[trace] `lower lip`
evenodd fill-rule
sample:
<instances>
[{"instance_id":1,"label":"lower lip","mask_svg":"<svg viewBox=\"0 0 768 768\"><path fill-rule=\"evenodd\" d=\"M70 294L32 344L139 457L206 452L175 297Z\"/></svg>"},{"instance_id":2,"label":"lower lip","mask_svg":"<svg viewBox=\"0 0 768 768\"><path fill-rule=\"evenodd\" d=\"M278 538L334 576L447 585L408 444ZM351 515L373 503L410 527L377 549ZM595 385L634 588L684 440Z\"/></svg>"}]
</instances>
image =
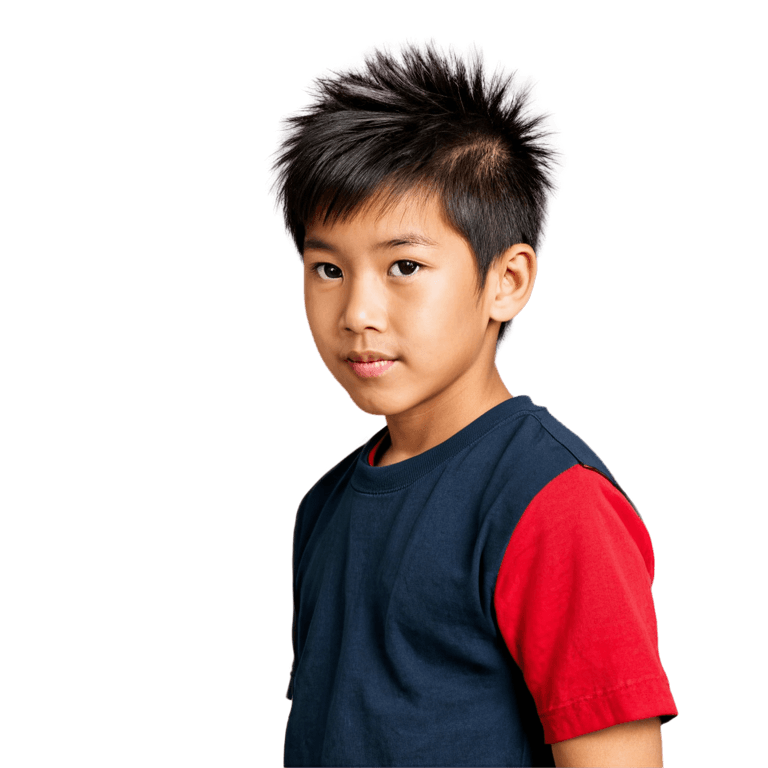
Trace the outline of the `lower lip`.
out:
<instances>
[{"instance_id":1,"label":"lower lip","mask_svg":"<svg viewBox=\"0 0 768 768\"><path fill-rule=\"evenodd\" d=\"M366 378L381 376L393 367L395 360L385 360L387 361L364 362L348 361L352 368L359 377Z\"/></svg>"}]
</instances>

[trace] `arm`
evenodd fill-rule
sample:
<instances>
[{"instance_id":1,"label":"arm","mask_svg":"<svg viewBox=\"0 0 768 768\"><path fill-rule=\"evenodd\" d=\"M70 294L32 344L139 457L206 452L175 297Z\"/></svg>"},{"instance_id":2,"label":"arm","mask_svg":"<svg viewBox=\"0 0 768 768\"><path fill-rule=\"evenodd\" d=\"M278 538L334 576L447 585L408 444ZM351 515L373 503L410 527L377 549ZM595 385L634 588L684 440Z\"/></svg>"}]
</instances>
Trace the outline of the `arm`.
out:
<instances>
[{"instance_id":1,"label":"arm","mask_svg":"<svg viewBox=\"0 0 768 768\"><path fill-rule=\"evenodd\" d=\"M658 717L648 719L624 723L552 744L552 750L556 766L560 768L566 767L575 768L586 766L597 768L612 766L617 767L654 768L662 766L662 751L660 721Z\"/></svg>"}]
</instances>

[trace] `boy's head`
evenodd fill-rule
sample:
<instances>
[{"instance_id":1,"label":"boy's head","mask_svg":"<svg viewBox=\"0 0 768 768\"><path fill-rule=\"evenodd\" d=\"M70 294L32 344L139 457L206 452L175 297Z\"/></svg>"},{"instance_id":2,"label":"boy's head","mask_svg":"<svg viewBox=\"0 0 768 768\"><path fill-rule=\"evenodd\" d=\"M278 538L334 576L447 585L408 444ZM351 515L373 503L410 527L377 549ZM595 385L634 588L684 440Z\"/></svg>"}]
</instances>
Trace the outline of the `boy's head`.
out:
<instances>
[{"instance_id":1,"label":"boy's head","mask_svg":"<svg viewBox=\"0 0 768 768\"><path fill-rule=\"evenodd\" d=\"M436 201L447 224L467 242L476 263L476 287L479 296L492 264L513 245L524 243L537 248L543 225L553 152L541 142L545 134L540 129L542 118L524 115L526 92L513 93L510 77L485 77L479 57L468 66L455 56L442 56L431 46L422 51L408 46L400 59L379 51L367 60L364 71L344 73L319 81L317 99L308 111L289 120L292 129L277 160L279 195L287 225L303 257L307 226L316 221L326 224L349 219L374 202L381 212L410 195ZM500 324L497 342L501 340L509 323Z\"/></svg>"},{"instance_id":2,"label":"boy's head","mask_svg":"<svg viewBox=\"0 0 768 768\"><path fill-rule=\"evenodd\" d=\"M535 255L528 244L515 244L489 269L486 284L478 296L476 259L465 238L448 223L436 198L415 193L404 195L385 208L376 200L352 216L329 223L314 218L307 226L304 248L304 299L310 329L324 363L363 411L396 419L418 433L422 417L441 425L441 430L460 421L462 426L509 396L493 363L499 324L512 318L526 303L535 279Z\"/></svg>"}]
</instances>

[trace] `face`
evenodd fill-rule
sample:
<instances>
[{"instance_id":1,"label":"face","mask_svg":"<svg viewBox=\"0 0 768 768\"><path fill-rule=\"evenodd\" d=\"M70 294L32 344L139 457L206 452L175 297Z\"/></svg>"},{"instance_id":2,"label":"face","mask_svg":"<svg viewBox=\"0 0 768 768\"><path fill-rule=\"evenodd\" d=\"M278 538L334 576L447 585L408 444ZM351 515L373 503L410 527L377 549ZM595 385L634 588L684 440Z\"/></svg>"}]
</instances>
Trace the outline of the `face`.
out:
<instances>
[{"instance_id":1,"label":"face","mask_svg":"<svg viewBox=\"0 0 768 768\"><path fill-rule=\"evenodd\" d=\"M488 321L493 292L492 278L478 299L476 262L468 243L446 223L436 202L405 198L389 210L366 209L348 220L327 225L316 222L307 227L304 248L305 305L310 328L323 361L359 407L366 412L389 416L425 415L459 398L475 397L493 373L495 345L499 322Z\"/></svg>"}]
</instances>

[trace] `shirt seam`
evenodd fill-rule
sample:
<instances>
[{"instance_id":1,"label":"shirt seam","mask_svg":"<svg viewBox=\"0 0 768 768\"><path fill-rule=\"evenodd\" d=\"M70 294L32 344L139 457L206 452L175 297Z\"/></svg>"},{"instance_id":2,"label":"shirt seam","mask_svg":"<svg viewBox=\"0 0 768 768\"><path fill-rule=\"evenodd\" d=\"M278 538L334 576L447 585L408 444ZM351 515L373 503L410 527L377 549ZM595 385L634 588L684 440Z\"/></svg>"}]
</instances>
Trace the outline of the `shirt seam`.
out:
<instances>
[{"instance_id":1,"label":"shirt seam","mask_svg":"<svg viewBox=\"0 0 768 768\"><path fill-rule=\"evenodd\" d=\"M382 496L400 491L416 482L437 469L484 438L489 434L510 421L521 418L528 415L533 415L538 410L542 410L541 406L534 406L530 409L520 411L505 418L467 444L450 456L447 457L434 466L404 483L393 488L382 491L370 491L362 490L355 484L354 475L350 480L350 485L358 494L369 496ZM539 424L546 429L539 418L534 415ZM557 439L548 430L547 431L556 441Z\"/></svg>"},{"instance_id":2,"label":"shirt seam","mask_svg":"<svg viewBox=\"0 0 768 768\"><path fill-rule=\"evenodd\" d=\"M664 675L652 674L637 679L621 683L613 687L601 690L595 693L586 694L575 698L544 711L540 713L540 717L548 717L560 710L588 700L600 698L620 690L633 687L645 682L652 680L665 680Z\"/></svg>"}]
</instances>

